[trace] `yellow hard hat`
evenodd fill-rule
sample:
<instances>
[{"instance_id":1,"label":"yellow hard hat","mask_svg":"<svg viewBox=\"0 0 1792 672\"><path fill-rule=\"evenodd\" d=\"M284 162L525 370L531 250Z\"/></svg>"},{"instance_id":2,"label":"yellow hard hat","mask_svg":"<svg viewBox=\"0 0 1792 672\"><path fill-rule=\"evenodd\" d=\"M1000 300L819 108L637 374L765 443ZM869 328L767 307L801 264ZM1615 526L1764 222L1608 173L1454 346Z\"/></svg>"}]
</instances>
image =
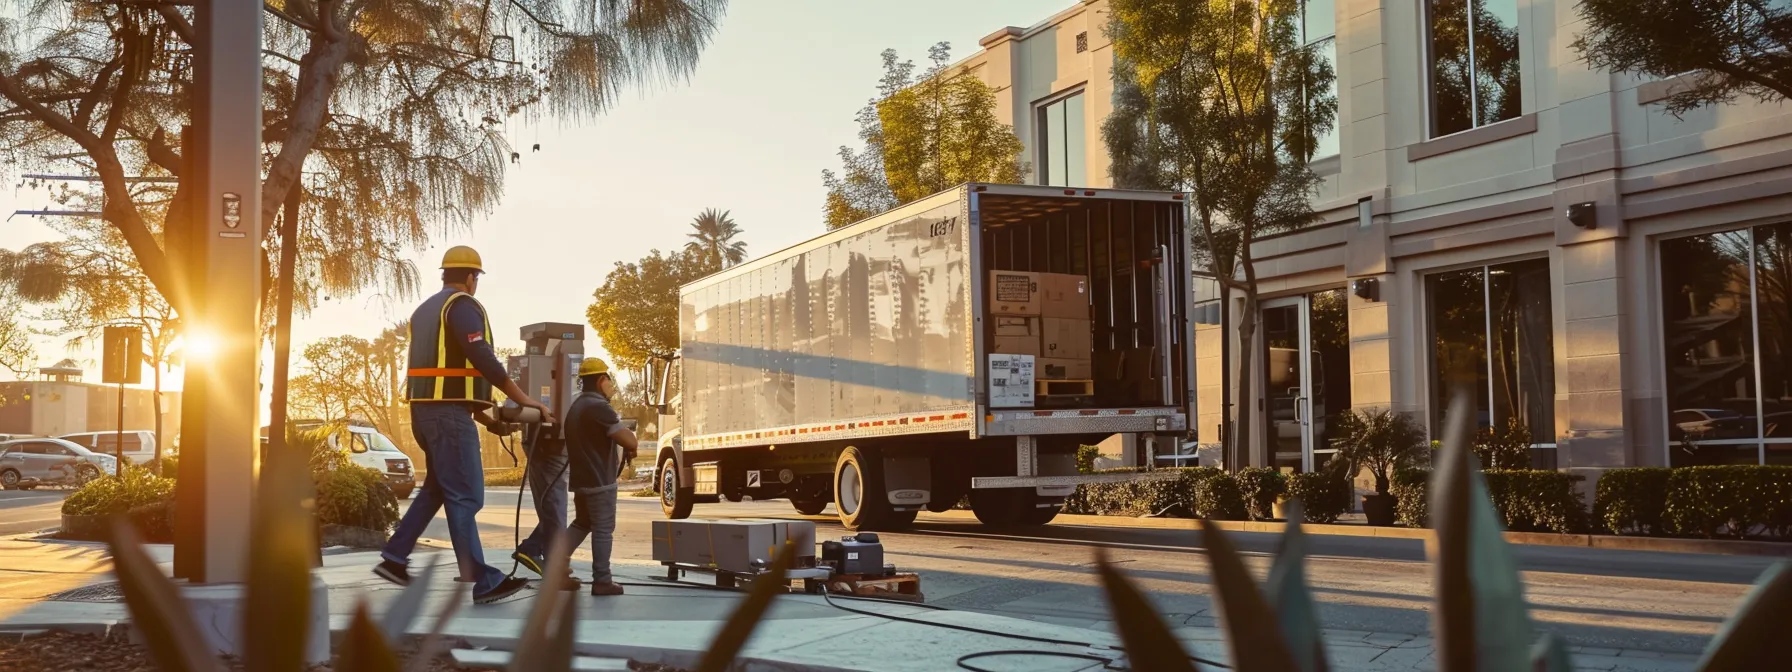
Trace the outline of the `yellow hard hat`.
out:
<instances>
[{"instance_id":1,"label":"yellow hard hat","mask_svg":"<svg viewBox=\"0 0 1792 672\"><path fill-rule=\"evenodd\" d=\"M610 369L604 361L598 358L585 358L580 365L578 375L581 377L605 373L608 373Z\"/></svg>"},{"instance_id":2,"label":"yellow hard hat","mask_svg":"<svg viewBox=\"0 0 1792 672\"><path fill-rule=\"evenodd\" d=\"M471 247L462 245L450 248L444 253L441 269L462 268L467 268L483 272L482 261L478 252Z\"/></svg>"}]
</instances>

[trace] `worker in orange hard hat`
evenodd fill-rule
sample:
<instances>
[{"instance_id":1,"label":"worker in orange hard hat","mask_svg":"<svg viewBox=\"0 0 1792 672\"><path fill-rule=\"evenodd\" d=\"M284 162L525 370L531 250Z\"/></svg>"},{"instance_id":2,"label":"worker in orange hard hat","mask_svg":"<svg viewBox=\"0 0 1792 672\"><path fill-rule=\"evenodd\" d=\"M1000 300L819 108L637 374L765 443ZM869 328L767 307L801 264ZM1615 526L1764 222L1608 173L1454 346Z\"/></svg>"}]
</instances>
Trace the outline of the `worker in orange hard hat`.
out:
<instances>
[{"instance_id":1,"label":"worker in orange hard hat","mask_svg":"<svg viewBox=\"0 0 1792 672\"><path fill-rule=\"evenodd\" d=\"M618 415L610 401L616 395L617 385L606 363L596 358L585 358L578 369L582 392L568 407L565 428L567 451L571 467L570 487L574 506L574 520L567 530L571 539L569 550L577 549L588 535L592 543L592 574L591 594L595 596L622 595L623 588L614 582L610 562L616 518L618 478L623 467L637 455L638 442L631 428Z\"/></svg>"},{"instance_id":2,"label":"worker in orange hard hat","mask_svg":"<svg viewBox=\"0 0 1792 672\"><path fill-rule=\"evenodd\" d=\"M450 535L463 580L473 581L474 603L489 603L513 595L527 584L523 578L509 578L485 562L475 517L484 505L483 465L476 421L492 429L498 424L491 414L494 387L522 406L536 408L552 423L550 410L540 401L520 390L497 358L485 309L474 297L484 268L479 254L468 246L457 246L447 250L441 262L443 289L426 299L411 316L406 396L409 403L414 435L425 454L427 473L424 484L381 554L384 561L373 570L379 576L399 585L409 585L408 558L416 543L439 509L446 509Z\"/></svg>"}]
</instances>

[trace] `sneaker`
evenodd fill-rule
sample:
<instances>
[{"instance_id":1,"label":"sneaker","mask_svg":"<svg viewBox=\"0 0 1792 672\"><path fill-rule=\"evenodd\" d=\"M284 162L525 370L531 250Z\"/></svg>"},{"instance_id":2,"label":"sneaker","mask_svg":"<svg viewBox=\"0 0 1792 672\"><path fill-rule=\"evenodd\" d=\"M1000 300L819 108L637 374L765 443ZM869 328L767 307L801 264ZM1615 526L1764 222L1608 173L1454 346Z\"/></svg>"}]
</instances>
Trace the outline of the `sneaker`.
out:
<instances>
[{"instance_id":1,"label":"sneaker","mask_svg":"<svg viewBox=\"0 0 1792 672\"><path fill-rule=\"evenodd\" d=\"M513 596L528 585L528 580L514 577L505 579L492 589L484 593L474 595L473 600L475 604L489 604Z\"/></svg>"},{"instance_id":2,"label":"sneaker","mask_svg":"<svg viewBox=\"0 0 1792 672\"><path fill-rule=\"evenodd\" d=\"M374 574L392 583L402 587L410 586L411 578L406 565L387 560L374 568Z\"/></svg>"},{"instance_id":3,"label":"sneaker","mask_svg":"<svg viewBox=\"0 0 1792 672\"><path fill-rule=\"evenodd\" d=\"M539 576L545 576L545 558L540 558L524 553L521 551L515 551L511 556L519 565L529 570Z\"/></svg>"},{"instance_id":4,"label":"sneaker","mask_svg":"<svg viewBox=\"0 0 1792 672\"><path fill-rule=\"evenodd\" d=\"M618 596L624 594L624 588L620 585L610 581L608 582L593 582L591 586L590 594L594 596Z\"/></svg>"}]
</instances>

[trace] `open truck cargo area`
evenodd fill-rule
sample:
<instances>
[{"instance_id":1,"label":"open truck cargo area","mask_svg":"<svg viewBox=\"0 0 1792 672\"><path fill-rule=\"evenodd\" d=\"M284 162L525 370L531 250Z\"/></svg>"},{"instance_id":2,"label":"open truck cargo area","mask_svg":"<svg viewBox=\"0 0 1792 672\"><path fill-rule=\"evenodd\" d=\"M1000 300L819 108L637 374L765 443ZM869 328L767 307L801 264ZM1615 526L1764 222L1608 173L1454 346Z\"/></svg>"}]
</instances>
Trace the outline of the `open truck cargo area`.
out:
<instances>
[{"instance_id":1,"label":"open truck cargo area","mask_svg":"<svg viewBox=\"0 0 1792 672\"><path fill-rule=\"evenodd\" d=\"M980 521L1001 526L1041 524L1053 518L1077 483L1100 478L1076 473L1075 450L1121 432L1171 444L1187 431L1189 394L1188 259L1181 194L969 183L696 281L680 290L680 357L658 380L679 379L679 400L664 408L657 488L668 516L682 518L700 501L787 498L804 514L820 513L829 503L849 529L901 527L923 509L946 511L967 496Z\"/></svg>"}]
</instances>

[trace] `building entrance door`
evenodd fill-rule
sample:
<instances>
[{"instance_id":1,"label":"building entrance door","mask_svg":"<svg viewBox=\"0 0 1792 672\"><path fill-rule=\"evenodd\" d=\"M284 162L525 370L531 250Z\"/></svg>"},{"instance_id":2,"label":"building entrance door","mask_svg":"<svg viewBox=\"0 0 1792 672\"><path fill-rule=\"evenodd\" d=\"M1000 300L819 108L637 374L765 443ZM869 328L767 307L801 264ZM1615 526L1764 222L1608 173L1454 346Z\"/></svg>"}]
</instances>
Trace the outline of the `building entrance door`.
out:
<instances>
[{"instance_id":1,"label":"building entrance door","mask_svg":"<svg viewBox=\"0 0 1792 672\"><path fill-rule=\"evenodd\" d=\"M1263 302L1262 315L1265 372L1264 435L1269 446L1269 465L1289 473L1311 472L1321 468L1336 455L1327 432L1333 415L1351 409L1347 292L1341 288Z\"/></svg>"}]
</instances>

